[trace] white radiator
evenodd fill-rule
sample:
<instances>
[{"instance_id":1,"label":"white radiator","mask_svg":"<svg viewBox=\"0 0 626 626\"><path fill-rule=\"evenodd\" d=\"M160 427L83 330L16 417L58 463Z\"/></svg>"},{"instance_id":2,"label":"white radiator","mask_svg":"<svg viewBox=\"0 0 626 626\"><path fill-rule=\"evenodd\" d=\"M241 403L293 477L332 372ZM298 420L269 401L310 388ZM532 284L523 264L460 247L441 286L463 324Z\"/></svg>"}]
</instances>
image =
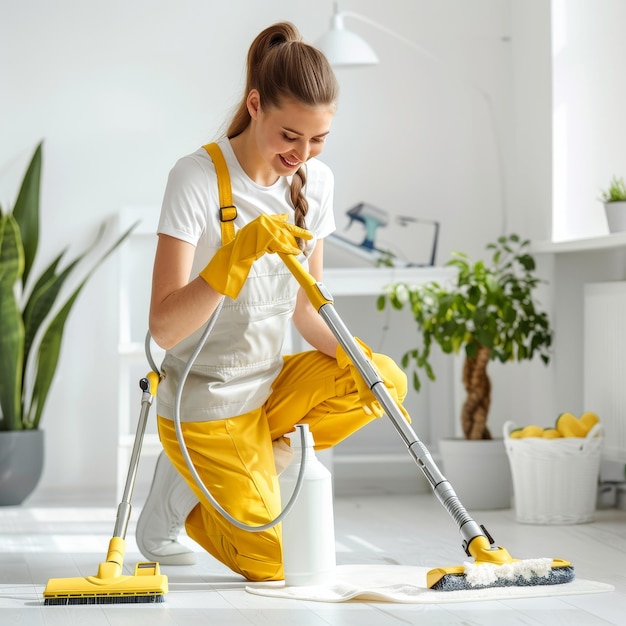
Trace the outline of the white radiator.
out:
<instances>
[{"instance_id":1,"label":"white radiator","mask_svg":"<svg viewBox=\"0 0 626 626\"><path fill-rule=\"evenodd\" d=\"M584 290L584 409L597 413L605 429L605 441L602 458L619 462L626 462L626 282L586 283Z\"/></svg>"}]
</instances>

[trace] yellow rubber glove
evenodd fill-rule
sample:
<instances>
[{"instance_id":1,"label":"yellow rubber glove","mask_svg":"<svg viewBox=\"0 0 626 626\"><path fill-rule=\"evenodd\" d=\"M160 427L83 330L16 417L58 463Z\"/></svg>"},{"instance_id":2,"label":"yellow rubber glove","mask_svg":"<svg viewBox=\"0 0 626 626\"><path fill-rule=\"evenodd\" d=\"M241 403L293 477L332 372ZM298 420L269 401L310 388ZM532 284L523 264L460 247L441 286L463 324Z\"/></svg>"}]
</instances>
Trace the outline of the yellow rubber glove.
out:
<instances>
[{"instance_id":1,"label":"yellow rubber glove","mask_svg":"<svg viewBox=\"0 0 626 626\"><path fill-rule=\"evenodd\" d=\"M380 417L384 414L384 410L369 387L369 386L359 371L354 365L341 345L339 344L336 350L336 358L338 365L341 369L349 368L352 377L356 385L359 396L362 402L363 409L366 414ZM390 381L384 379L381 374L381 378L387 389L405 418L410 423L411 419L400 401L395 385ZM356 336L355 340L359 345L363 352L368 359L373 365L373 354L371 349Z\"/></svg>"},{"instance_id":2,"label":"yellow rubber glove","mask_svg":"<svg viewBox=\"0 0 626 626\"><path fill-rule=\"evenodd\" d=\"M301 253L296 241L296 237L308 240L312 239L312 233L287 222L288 214L271 215L261 215L237 231L233 240L220 248L204 269L200 272L200 276L218 292L234 299L238 296L247 278L253 262L264 254L279 252L296 255Z\"/></svg>"}]
</instances>

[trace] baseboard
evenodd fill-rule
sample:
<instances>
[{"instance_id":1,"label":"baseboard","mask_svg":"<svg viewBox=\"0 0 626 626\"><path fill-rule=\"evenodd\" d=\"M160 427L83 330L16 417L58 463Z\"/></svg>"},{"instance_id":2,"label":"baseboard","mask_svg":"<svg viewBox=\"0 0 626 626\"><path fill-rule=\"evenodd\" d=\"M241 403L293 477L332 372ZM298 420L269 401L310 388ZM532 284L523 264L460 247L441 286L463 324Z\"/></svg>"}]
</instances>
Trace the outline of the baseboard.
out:
<instances>
[{"instance_id":1,"label":"baseboard","mask_svg":"<svg viewBox=\"0 0 626 626\"><path fill-rule=\"evenodd\" d=\"M353 454L339 455L335 454L333 458L333 481L335 494L339 496L393 494L417 494L430 492L431 488L421 470L409 455L385 454Z\"/></svg>"},{"instance_id":2,"label":"baseboard","mask_svg":"<svg viewBox=\"0 0 626 626\"><path fill-rule=\"evenodd\" d=\"M423 473L409 454L338 454L329 449L317 454L319 458L330 470L333 476L334 491L337 496L429 493L431 488ZM29 506L115 506L119 503L115 485L75 489L64 487L39 487L25 503ZM137 477L133 499L134 508L142 506L148 492L152 476L152 464L146 463L144 469Z\"/></svg>"}]
</instances>

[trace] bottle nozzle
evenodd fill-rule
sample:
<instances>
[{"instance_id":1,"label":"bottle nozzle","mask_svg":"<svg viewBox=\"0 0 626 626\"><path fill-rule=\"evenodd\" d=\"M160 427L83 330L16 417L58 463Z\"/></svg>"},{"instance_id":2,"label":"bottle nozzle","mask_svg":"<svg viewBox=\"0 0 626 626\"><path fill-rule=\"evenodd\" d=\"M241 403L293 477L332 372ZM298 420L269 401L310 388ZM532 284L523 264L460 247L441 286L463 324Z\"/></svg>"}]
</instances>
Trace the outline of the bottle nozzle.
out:
<instances>
[{"instance_id":1,"label":"bottle nozzle","mask_svg":"<svg viewBox=\"0 0 626 626\"><path fill-rule=\"evenodd\" d=\"M305 447L313 448L315 443L312 433L310 431L308 424L296 424L295 431L286 434L285 436L290 440L290 444L292 448L302 448L302 434L304 434Z\"/></svg>"}]
</instances>

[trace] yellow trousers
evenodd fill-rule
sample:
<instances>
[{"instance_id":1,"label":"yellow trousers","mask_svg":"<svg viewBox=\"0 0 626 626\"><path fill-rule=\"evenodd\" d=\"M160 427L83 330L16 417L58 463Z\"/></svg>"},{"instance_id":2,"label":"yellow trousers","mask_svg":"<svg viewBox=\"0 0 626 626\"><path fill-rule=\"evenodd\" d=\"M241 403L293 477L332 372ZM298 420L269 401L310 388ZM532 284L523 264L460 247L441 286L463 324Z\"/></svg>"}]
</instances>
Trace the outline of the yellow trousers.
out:
<instances>
[{"instance_id":1,"label":"yellow trousers","mask_svg":"<svg viewBox=\"0 0 626 626\"><path fill-rule=\"evenodd\" d=\"M300 423L308 423L318 450L328 448L340 442L374 418L362 410L354 381L348 369L340 369L335 359L316 351L285 356L283 370L274 382L272 395L262 407L244 415L222 420L203 422L182 422L182 429L186 446L201 479L222 507L236 519L251 525L262 525L274 519L281 512L281 502L272 444ZM207 500L195 483L180 452L173 421L158 417L159 434L166 453L200 500L186 519L187 534L222 563L251 581L283 580L282 547L280 524L264 532L250 532L239 529L224 519ZM373 354L373 360L383 379L395 385L400 401L407 395L406 375L390 358L380 354Z\"/></svg>"}]
</instances>

